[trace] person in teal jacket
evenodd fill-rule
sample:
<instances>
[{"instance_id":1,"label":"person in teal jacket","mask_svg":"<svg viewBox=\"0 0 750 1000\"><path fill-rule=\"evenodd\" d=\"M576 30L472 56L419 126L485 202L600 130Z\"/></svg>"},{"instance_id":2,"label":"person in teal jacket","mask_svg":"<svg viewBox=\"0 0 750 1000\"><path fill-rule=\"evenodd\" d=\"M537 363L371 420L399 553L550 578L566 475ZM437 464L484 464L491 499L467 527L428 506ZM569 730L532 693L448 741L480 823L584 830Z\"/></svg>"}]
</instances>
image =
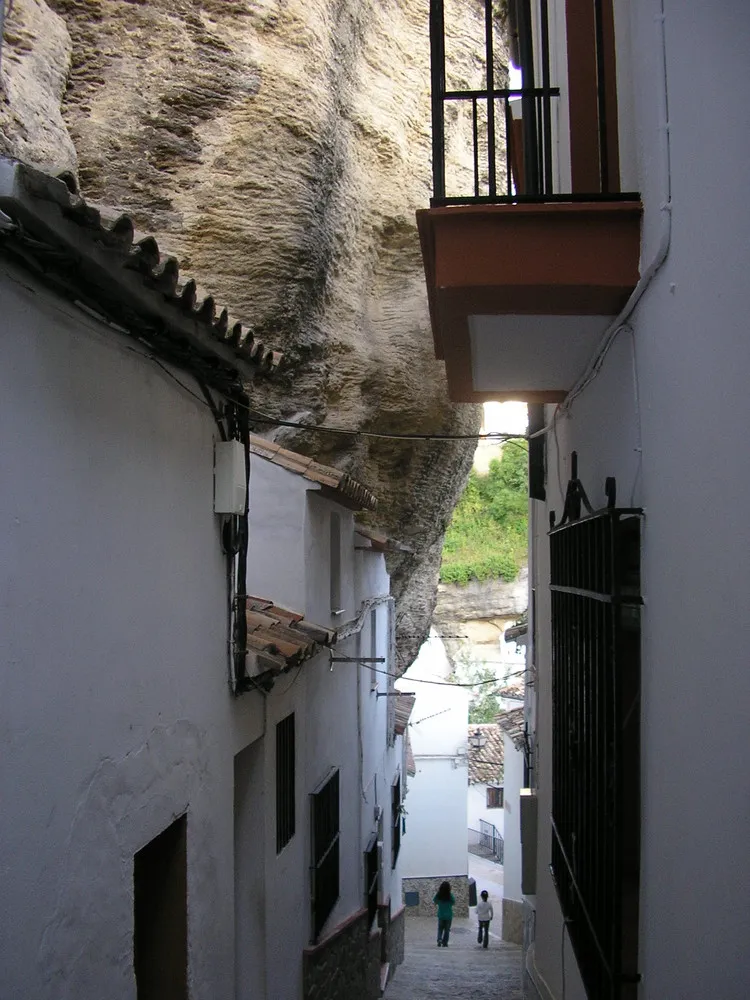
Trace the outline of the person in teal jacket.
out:
<instances>
[{"instance_id":1,"label":"person in teal jacket","mask_svg":"<svg viewBox=\"0 0 750 1000\"><path fill-rule=\"evenodd\" d=\"M437 904L438 929L437 934L437 946L448 947L448 943L453 913L453 907L455 903L455 899L451 892L450 882L443 881L433 899L433 903Z\"/></svg>"}]
</instances>

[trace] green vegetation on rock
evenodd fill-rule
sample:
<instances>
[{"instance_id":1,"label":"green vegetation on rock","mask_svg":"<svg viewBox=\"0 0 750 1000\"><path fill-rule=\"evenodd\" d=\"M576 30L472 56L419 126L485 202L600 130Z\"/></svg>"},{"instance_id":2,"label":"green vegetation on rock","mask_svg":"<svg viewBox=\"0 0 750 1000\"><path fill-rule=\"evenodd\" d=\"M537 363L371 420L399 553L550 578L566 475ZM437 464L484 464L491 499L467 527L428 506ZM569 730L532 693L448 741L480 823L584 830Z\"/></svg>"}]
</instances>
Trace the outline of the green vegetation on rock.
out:
<instances>
[{"instance_id":1,"label":"green vegetation on rock","mask_svg":"<svg viewBox=\"0 0 750 1000\"><path fill-rule=\"evenodd\" d=\"M506 443L500 460L492 460L487 475L481 475L472 469L465 490L456 508L445 536L440 576L441 582L465 585L471 580L483 581L493 579L513 581L527 556L528 473L528 444L520 438Z\"/></svg>"}]
</instances>

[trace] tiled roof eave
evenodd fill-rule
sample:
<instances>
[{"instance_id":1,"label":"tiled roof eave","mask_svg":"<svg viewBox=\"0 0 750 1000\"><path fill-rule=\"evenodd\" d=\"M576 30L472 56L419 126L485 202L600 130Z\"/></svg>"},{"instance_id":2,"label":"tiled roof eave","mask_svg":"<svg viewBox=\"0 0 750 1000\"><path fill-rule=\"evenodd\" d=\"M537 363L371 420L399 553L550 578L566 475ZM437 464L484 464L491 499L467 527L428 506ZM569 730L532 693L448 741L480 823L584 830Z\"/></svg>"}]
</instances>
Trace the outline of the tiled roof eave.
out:
<instances>
[{"instance_id":1,"label":"tiled roof eave","mask_svg":"<svg viewBox=\"0 0 750 1000\"><path fill-rule=\"evenodd\" d=\"M336 502L355 510L375 510L377 506L377 499L373 493L346 473L318 462L313 458L299 454L254 434L250 434L250 452L276 465L319 485L322 492Z\"/></svg>"},{"instance_id":2,"label":"tiled roof eave","mask_svg":"<svg viewBox=\"0 0 750 1000\"><path fill-rule=\"evenodd\" d=\"M226 308L217 315L214 300L210 296L198 303L194 280L180 284L179 265L173 257L162 257L156 240L150 236L134 244L134 224L126 215L109 224L62 180L51 177L16 160L0 157L0 209L9 219L0 230L0 245L9 255L35 270L53 288L137 338L164 360L191 372L211 387L228 394L238 391L260 371L271 371L279 365L282 356L254 340L251 331L230 319Z\"/></svg>"}]
</instances>

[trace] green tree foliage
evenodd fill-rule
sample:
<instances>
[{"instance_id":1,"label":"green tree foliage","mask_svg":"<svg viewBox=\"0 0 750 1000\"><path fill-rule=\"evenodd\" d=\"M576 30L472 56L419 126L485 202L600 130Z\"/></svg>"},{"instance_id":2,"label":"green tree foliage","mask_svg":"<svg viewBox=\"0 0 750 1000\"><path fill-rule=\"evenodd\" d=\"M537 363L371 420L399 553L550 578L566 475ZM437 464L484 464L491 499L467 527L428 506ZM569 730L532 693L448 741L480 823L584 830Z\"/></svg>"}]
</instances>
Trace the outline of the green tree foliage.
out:
<instances>
[{"instance_id":1,"label":"green tree foliage","mask_svg":"<svg viewBox=\"0 0 750 1000\"><path fill-rule=\"evenodd\" d=\"M500 460L492 460L487 475L480 475L472 470L465 490L455 510L445 538L440 576L441 582L465 585L471 580L502 579L508 581L515 579L527 553L528 474L528 448L526 440L513 439L504 446Z\"/></svg>"},{"instance_id":2,"label":"green tree foliage","mask_svg":"<svg viewBox=\"0 0 750 1000\"><path fill-rule=\"evenodd\" d=\"M468 650L462 649L455 655L452 679L463 684L473 685L469 688L470 696L468 722L473 723L492 723L500 711L499 700L495 692L500 685L492 667L475 659Z\"/></svg>"}]
</instances>

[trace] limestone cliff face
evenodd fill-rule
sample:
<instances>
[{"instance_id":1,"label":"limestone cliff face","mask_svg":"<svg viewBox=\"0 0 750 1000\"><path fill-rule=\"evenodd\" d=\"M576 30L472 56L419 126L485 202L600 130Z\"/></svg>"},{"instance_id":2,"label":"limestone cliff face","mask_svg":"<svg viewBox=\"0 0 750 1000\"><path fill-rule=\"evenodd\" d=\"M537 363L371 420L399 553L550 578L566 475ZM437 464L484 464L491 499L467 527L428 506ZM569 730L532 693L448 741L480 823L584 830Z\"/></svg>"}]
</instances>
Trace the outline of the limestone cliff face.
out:
<instances>
[{"instance_id":1,"label":"limestone cliff face","mask_svg":"<svg viewBox=\"0 0 750 1000\"><path fill-rule=\"evenodd\" d=\"M476 408L449 404L442 363L434 360L414 212L430 203L430 160L428 0L67 0L16 0L7 26L4 74L9 99L0 118L5 150L50 169L77 166L83 195L104 207L125 211L181 260L183 269L288 358L285 373L253 393L258 409L276 416L357 429L429 433L474 433L480 425ZM398 556L392 567L403 667L409 664L427 628L433 606L443 532L470 468L473 442L408 443L278 430L258 423L256 429L358 476L379 494L378 526L414 545L416 556ZM449 32L458 42L452 81L477 87L482 79L478 54L484 5L475 0L455 0ZM53 135L21 135L31 110L60 137L56 164ZM455 124L451 168L458 177L470 170L469 158L455 139L462 126ZM61 127L59 100L70 59L70 72L61 110L72 144ZM22 81L46 66L33 94Z\"/></svg>"}]
</instances>

